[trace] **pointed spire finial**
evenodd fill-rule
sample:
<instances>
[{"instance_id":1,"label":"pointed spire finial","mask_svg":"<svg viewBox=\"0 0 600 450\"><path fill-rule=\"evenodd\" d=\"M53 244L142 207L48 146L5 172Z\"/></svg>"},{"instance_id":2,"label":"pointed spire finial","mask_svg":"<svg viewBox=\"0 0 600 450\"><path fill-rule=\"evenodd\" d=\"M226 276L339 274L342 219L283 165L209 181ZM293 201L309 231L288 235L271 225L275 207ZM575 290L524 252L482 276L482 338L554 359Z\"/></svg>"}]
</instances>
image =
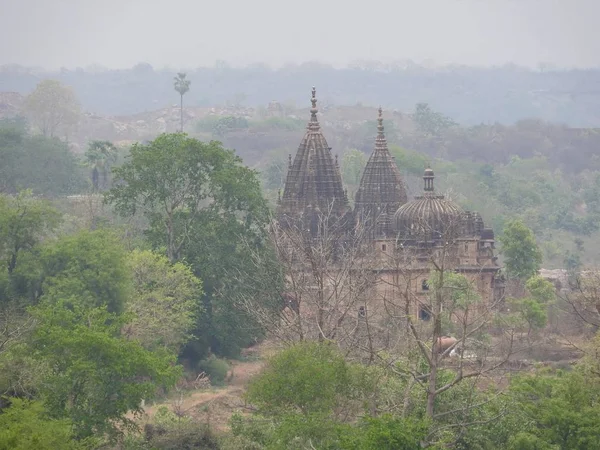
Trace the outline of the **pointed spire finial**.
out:
<instances>
[{"instance_id":1,"label":"pointed spire finial","mask_svg":"<svg viewBox=\"0 0 600 450\"><path fill-rule=\"evenodd\" d=\"M288 155L288 169L291 169L292 167L292 157L291 153L289 154Z\"/></svg>"},{"instance_id":2,"label":"pointed spire finial","mask_svg":"<svg viewBox=\"0 0 600 450\"><path fill-rule=\"evenodd\" d=\"M378 132L376 139L375 146L376 150L382 150L387 152L387 143L384 132L383 119L382 110L381 105L378 109L378 119L377 117L378 124L377 128Z\"/></svg>"},{"instance_id":3,"label":"pointed spire finial","mask_svg":"<svg viewBox=\"0 0 600 450\"><path fill-rule=\"evenodd\" d=\"M318 111L317 106L316 92L316 88L313 86L312 90L312 94L311 101L312 107L310 111L311 113L311 117L309 125L309 130L313 131L317 131L321 128L320 127L318 123L317 115Z\"/></svg>"}]
</instances>

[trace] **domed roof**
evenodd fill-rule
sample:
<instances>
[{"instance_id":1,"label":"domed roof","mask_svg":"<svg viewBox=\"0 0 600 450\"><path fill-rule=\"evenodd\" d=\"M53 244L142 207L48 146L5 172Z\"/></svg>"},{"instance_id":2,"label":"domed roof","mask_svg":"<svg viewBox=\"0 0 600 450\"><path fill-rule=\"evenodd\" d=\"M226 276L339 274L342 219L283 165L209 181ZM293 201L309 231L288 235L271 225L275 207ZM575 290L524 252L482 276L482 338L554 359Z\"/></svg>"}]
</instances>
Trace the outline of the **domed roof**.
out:
<instances>
[{"instance_id":1,"label":"domed roof","mask_svg":"<svg viewBox=\"0 0 600 450\"><path fill-rule=\"evenodd\" d=\"M434 188L434 171L430 168L426 168L424 175L424 191L422 195L417 197L412 201L400 207L395 214L397 230L401 239L418 240L422 241L439 239L443 237L449 238L458 236L462 227L463 210L458 205L441 195L436 194Z\"/></svg>"}]
</instances>

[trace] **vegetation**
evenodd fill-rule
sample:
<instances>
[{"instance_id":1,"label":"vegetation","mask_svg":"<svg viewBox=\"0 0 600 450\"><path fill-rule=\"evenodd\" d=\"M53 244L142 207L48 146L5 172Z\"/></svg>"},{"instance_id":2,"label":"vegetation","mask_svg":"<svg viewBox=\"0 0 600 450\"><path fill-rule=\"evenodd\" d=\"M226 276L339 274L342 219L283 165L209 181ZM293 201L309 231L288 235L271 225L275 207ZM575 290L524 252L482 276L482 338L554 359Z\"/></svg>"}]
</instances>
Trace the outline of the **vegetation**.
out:
<instances>
[{"instance_id":1,"label":"vegetation","mask_svg":"<svg viewBox=\"0 0 600 450\"><path fill-rule=\"evenodd\" d=\"M62 136L68 136L69 131L77 124L80 114L80 106L75 94L72 89L63 85L59 81L53 80L43 80L38 84L33 92L27 97L26 104L27 115L35 126L39 129L43 136L52 138L63 132Z\"/></svg>"},{"instance_id":2,"label":"vegetation","mask_svg":"<svg viewBox=\"0 0 600 450\"><path fill-rule=\"evenodd\" d=\"M413 192L425 165L432 161L442 190L453 187L452 195L467 208L478 210L496 230L507 275L516 288L498 308L485 308L470 279L438 266L427 282L430 326L407 326L397 347L376 347L356 332L346 335L336 315L307 317L299 328L285 321L274 323L272 318L289 318L281 249L268 238L269 208L258 175L218 141L203 142L182 133L166 134L134 146L121 164L111 142L93 141L80 160L56 136L70 125L31 111L32 124L48 136L29 135L26 122L5 120L0 126L0 449L509 449L510 450L600 448L600 390L598 338L577 344L584 357L501 376L512 355L557 336L549 332L552 314L573 309L579 325L590 336L597 332L599 282L578 278L578 269L600 243L596 241L600 216L600 168L588 151L567 162L557 149L564 138L544 129L553 145L539 149L540 123L520 123L509 129L500 125L465 128L423 103L417 106L413 134L389 132L390 147ZM286 344L265 363L246 389L246 415L234 414L229 424L198 423L183 409L161 407L142 433L136 420L145 403L169 393L186 371L188 379L206 372L214 385L227 384L232 366L225 359L268 336ZM294 280L306 306L312 294L354 314L367 280L354 277L350 296L342 292L326 297L314 281L332 277L329 249L311 249L306 260L312 280ZM197 124L200 130L222 137L237 129L300 131L298 119L280 117L257 121L224 116ZM89 227L75 221L64 204L75 205L66 195L79 194L87 202L103 190L106 204ZM567 265L578 290L562 298L552 284L537 275L542 264ZM340 165L351 194L359 182L366 159L363 147L342 153ZM279 154L264 173L265 187L279 188L288 160ZM438 351L443 329L459 336L459 362ZM360 269L358 257L347 247L343 263L350 275ZM515 146L512 154L509 143L529 135L532 146ZM484 156L473 157L476 144L486 142ZM390 318L383 331L390 334L399 324ZM502 151L493 152L498 139L505 139ZM301 336L283 340L284 329ZM595 142L592 130L582 148ZM511 346L517 342L528 346L523 350Z\"/></svg>"},{"instance_id":3,"label":"vegetation","mask_svg":"<svg viewBox=\"0 0 600 450\"><path fill-rule=\"evenodd\" d=\"M79 166L77 158L70 152L68 146L57 139L53 139L40 136L29 136L24 128L14 126L11 122L3 124L0 120L0 158L2 162L0 169L0 193L15 194L21 190L30 189L37 195L55 196L80 193L87 185L83 171Z\"/></svg>"},{"instance_id":4,"label":"vegetation","mask_svg":"<svg viewBox=\"0 0 600 450\"><path fill-rule=\"evenodd\" d=\"M190 89L191 80L186 79L186 73L178 73L174 80L174 88L180 95L180 131L183 132L183 97Z\"/></svg>"}]
</instances>

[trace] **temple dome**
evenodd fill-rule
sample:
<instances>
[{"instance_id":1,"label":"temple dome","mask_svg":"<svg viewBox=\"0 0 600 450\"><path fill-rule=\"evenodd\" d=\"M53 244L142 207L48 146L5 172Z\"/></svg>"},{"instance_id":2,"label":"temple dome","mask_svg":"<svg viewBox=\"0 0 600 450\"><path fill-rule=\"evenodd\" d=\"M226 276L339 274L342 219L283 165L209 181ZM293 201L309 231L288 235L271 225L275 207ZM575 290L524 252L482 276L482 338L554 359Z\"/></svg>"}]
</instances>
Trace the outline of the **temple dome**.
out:
<instances>
[{"instance_id":1,"label":"temple dome","mask_svg":"<svg viewBox=\"0 0 600 450\"><path fill-rule=\"evenodd\" d=\"M464 212L460 206L435 192L434 187L434 171L428 167L424 174L424 191L422 195L418 196L412 201L400 207L395 214L395 222L400 239L424 241L457 237L461 232Z\"/></svg>"},{"instance_id":2,"label":"temple dome","mask_svg":"<svg viewBox=\"0 0 600 450\"><path fill-rule=\"evenodd\" d=\"M375 148L368 161L363 173L355 198L355 213L357 220L363 223L379 235L387 235L394 231L389 220L402 204L407 203L407 195L402 177L396 164L388 149L383 125L382 111L379 107L378 132L375 142Z\"/></svg>"}]
</instances>

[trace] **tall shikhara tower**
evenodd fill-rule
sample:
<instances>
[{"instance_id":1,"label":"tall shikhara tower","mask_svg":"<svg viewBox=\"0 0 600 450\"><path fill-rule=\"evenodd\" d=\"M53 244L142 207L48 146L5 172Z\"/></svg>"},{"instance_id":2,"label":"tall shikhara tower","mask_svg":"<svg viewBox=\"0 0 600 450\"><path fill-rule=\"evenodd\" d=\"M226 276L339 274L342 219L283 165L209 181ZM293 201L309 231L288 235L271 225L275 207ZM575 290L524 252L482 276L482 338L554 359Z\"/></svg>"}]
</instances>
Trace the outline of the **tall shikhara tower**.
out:
<instances>
[{"instance_id":1,"label":"tall shikhara tower","mask_svg":"<svg viewBox=\"0 0 600 450\"><path fill-rule=\"evenodd\" d=\"M292 164L291 155L283 193L278 203L278 217L281 225L298 225L314 234L325 222L330 226L347 226L350 214L350 209L347 196L342 183L341 174L337 162L332 158L331 149L322 133L317 117L317 106L316 91L313 86L312 93L312 99L311 118Z\"/></svg>"},{"instance_id":2,"label":"tall shikhara tower","mask_svg":"<svg viewBox=\"0 0 600 450\"><path fill-rule=\"evenodd\" d=\"M378 125L378 132L375 142L375 148L368 161L362 176L355 198L355 215L357 222L366 227L374 237L394 236L394 228L393 219L396 212L400 207L407 202L407 194L403 180L395 161L389 152L385 135L381 108L379 108Z\"/></svg>"}]
</instances>

